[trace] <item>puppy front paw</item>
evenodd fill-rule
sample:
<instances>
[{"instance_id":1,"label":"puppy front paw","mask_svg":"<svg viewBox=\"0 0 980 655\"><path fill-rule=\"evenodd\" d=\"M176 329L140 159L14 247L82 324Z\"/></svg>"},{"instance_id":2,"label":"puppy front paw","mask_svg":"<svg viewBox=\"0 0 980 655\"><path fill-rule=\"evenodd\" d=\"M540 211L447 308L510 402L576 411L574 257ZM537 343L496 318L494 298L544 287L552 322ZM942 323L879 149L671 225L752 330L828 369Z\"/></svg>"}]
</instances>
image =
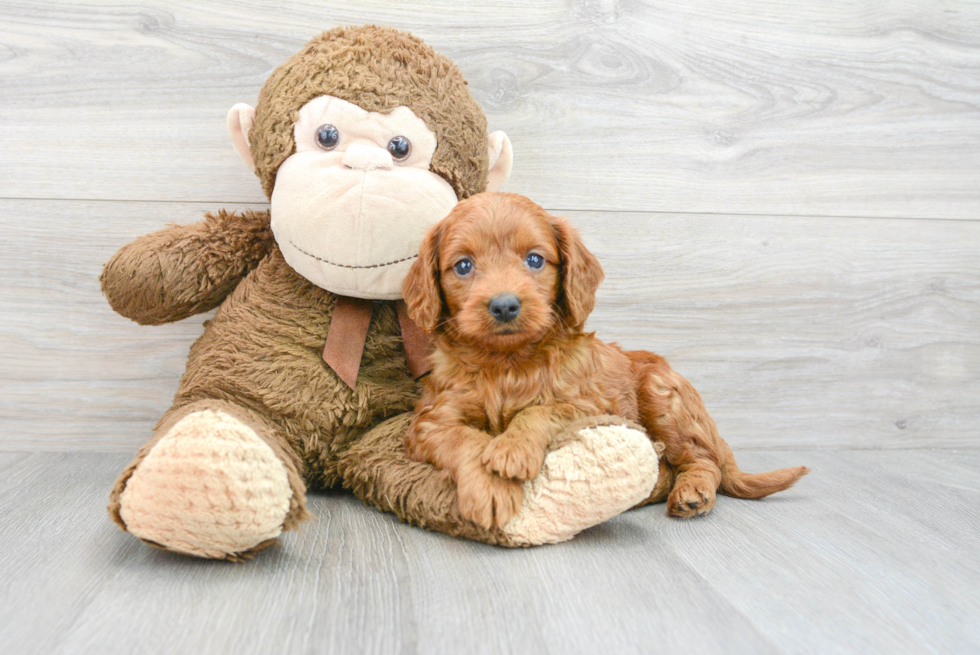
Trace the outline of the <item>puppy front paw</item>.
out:
<instances>
[{"instance_id":1,"label":"puppy front paw","mask_svg":"<svg viewBox=\"0 0 980 655\"><path fill-rule=\"evenodd\" d=\"M538 447L527 439L505 432L492 440L483 451L480 461L489 473L495 473L505 478L523 481L535 478L541 471L545 455L545 450Z\"/></svg>"},{"instance_id":2,"label":"puppy front paw","mask_svg":"<svg viewBox=\"0 0 980 655\"><path fill-rule=\"evenodd\" d=\"M523 492L520 483L486 472L482 467L473 467L457 481L457 490L460 512L464 518L486 529L493 526L504 527L519 510L523 501Z\"/></svg>"}]
</instances>

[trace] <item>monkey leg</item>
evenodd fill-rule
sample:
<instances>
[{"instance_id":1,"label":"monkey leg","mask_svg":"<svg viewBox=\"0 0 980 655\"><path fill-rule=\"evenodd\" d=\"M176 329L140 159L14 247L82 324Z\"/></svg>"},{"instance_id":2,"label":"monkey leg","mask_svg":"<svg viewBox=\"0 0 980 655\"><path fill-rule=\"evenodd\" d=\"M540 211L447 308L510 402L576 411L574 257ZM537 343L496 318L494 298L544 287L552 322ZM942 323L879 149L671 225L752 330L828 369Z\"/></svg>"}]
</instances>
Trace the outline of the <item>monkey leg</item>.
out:
<instances>
[{"instance_id":1,"label":"monkey leg","mask_svg":"<svg viewBox=\"0 0 980 655\"><path fill-rule=\"evenodd\" d=\"M657 481L658 455L646 433L627 425L625 420L617 417L599 417L571 425L555 438L547 454L540 475L524 483L523 505L517 515L502 528L483 528L463 519L459 511L455 487L449 473L407 458L403 440L412 414L402 414L381 424L359 439L343 456L344 485L366 502L384 511L392 511L406 522L455 536L510 547L560 542L627 510L649 497Z\"/></svg>"},{"instance_id":2,"label":"monkey leg","mask_svg":"<svg viewBox=\"0 0 980 655\"><path fill-rule=\"evenodd\" d=\"M281 435L258 414L225 401L207 400L171 409L159 423L154 435L119 477L110 495L109 515L124 530L154 546L193 556L217 559L240 560L273 543L283 530L295 529L300 522L310 517L305 505L305 490L298 459Z\"/></svg>"},{"instance_id":3,"label":"monkey leg","mask_svg":"<svg viewBox=\"0 0 980 655\"><path fill-rule=\"evenodd\" d=\"M653 442L654 447L661 456L659 462L659 469L656 483L650 495L634 507L639 508L647 505L666 501L673 486L675 476L675 472L668 463L666 457L663 457L664 446L662 442Z\"/></svg>"}]
</instances>

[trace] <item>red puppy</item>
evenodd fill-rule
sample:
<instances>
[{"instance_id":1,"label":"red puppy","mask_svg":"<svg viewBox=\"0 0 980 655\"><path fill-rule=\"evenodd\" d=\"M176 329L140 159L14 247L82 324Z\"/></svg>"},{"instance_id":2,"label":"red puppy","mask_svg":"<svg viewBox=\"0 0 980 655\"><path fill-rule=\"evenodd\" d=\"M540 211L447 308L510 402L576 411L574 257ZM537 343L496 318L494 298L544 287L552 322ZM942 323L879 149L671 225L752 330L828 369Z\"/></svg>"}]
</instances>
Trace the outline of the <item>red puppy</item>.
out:
<instances>
[{"instance_id":1,"label":"red puppy","mask_svg":"<svg viewBox=\"0 0 980 655\"><path fill-rule=\"evenodd\" d=\"M433 365L406 440L409 455L451 472L457 484L461 513L481 526L504 525L521 508L521 483L538 475L549 443L566 425L581 417L615 414L642 424L652 439L663 443L671 480L658 485L648 502L661 501L669 488L668 512L684 518L708 513L713 506L717 490L739 498L759 498L787 488L808 471L805 466L752 475L740 471L726 442L721 439L696 390L660 357L645 351L625 351L581 329L594 306L596 290L604 276L600 265L565 219L552 216L530 200L516 194L486 193L465 200L427 234L402 289L413 319L437 339Z\"/></svg>"}]
</instances>

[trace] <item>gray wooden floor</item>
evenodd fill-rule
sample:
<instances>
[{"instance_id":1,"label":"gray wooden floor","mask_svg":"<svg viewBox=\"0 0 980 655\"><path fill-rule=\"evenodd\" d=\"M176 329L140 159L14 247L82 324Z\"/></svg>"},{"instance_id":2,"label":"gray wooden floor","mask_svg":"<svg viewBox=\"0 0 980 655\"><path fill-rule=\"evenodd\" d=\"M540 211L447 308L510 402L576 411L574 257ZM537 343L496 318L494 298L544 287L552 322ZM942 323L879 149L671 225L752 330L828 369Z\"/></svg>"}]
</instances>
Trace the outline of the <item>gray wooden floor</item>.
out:
<instances>
[{"instance_id":1,"label":"gray wooden floor","mask_svg":"<svg viewBox=\"0 0 980 655\"><path fill-rule=\"evenodd\" d=\"M980 653L980 57L980 4L972 0L715 0L683 2L652 0L380 0L0 1L0 562L0 653L599 652ZM661 506L628 513L561 546L508 552L403 526L342 493L311 499L319 520L243 566L194 560L149 549L112 526L103 510L110 484L168 406L204 316L149 329L113 315L98 290L100 266L120 245L169 223L197 221L204 211L265 205L257 180L239 163L225 135L224 114L237 101L253 103L268 74L321 28L358 23L383 23L413 31L460 64L493 129L504 129L514 142L515 173L508 187L575 221L608 273L589 326L607 340L658 351L695 384L746 470L805 464L815 471L788 493L757 503L723 498L710 518L688 522L668 520Z\"/></svg>"},{"instance_id":2,"label":"gray wooden floor","mask_svg":"<svg viewBox=\"0 0 980 655\"><path fill-rule=\"evenodd\" d=\"M312 508L319 518L247 564L199 561L147 548L103 519L106 489L127 458L120 454L0 454L0 651L13 654L50 653L721 653L966 653L980 650L980 594L977 584L980 535L980 450L916 450L892 451L756 451L739 453L745 467L753 470L804 462L815 470L795 488L780 496L756 502L722 498L710 517L686 522L666 518L663 504L628 513L561 545L514 551L454 539L405 526L343 494L313 496Z\"/></svg>"}]
</instances>

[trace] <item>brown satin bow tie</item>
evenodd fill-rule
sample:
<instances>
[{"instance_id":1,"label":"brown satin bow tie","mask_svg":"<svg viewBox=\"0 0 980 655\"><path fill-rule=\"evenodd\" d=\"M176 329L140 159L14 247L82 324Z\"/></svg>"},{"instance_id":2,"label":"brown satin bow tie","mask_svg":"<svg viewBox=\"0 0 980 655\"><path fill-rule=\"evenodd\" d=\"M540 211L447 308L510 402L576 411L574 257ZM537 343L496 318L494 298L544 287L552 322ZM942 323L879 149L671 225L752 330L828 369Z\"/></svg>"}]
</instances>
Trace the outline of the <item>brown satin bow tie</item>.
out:
<instances>
[{"instance_id":1,"label":"brown satin bow tie","mask_svg":"<svg viewBox=\"0 0 980 655\"><path fill-rule=\"evenodd\" d=\"M374 301L337 295L322 358L352 390L355 386L366 340L375 305ZM430 370L426 359L433 349L431 340L408 315L406 304L403 300L397 300L396 307L406 355L411 375L417 379Z\"/></svg>"}]
</instances>

